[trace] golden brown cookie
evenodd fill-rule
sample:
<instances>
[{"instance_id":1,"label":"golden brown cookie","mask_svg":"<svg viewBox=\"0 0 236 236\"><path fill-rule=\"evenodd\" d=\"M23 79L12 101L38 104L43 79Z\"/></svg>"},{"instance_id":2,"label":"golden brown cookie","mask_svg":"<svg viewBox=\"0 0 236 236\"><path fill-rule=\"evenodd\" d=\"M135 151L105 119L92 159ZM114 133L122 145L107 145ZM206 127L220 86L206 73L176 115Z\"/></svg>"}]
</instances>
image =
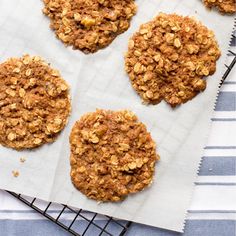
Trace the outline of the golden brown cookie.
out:
<instances>
[{"instance_id":1,"label":"golden brown cookie","mask_svg":"<svg viewBox=\"0 0 236 236\"><path fill-rule=\"evenodd\" d=\"M114 40L116 36L126 31L129 27L131 18L136 12L136 6L133 0L57 0L44 0L45 7L43 10L44 14L48 16L51 20L51 28L55 31L58 38L66 45L73 46L74 49L78 49L86 53L92 53L109 45Z\"/></svg>"},{"instance_id":2,"label":"golden brown cookie","mask_svg":"<svg viewBox=\"0 0 236 236\"><path fill-rule=\"evenodd\" d=\"M228 14L232 14L236 12L236 0L203 0L204 4L209 8L210 8L210 9L214 7L218 9L221 13L226 14L224 13Z\"/></svg>"},{"instance_id":3,"label":"golden brown cookie","mask_svg":"<svg viewBox=\"0 0 236 236\"><path fill-rule=\"evenodd\" d=\"M54 141L59 132L65 127L70 111L69 89L67 84L61 77L58 71L52 68L38 56L33 56L25 55L21 58L12 58L1 64L0 65L0 143L5 146L17 149L34 148L43 144Z\"/></svg>"},{"instance_id":4,"label":"golden brown cookie","mask_svg":"<svg viewBox=\"0 0 236 236\"><path fill-rule=\"evenodd\" d=\"M128 50L125 59L125 68L128 74L134 88L146 103L158 104L163 99L173 107L186 102L205 89L206 82L203 78L214 73L216 69L216 62L220 55L220 51L213 32L208 29L199 22L189 17L185 17L174 14L167 14L161 13L151 21L145 24L141 25L139 31L134 34L129 41Z\"/></svg>"},{"instance_id":5,"label":"golden brown cookie","mask_svg":"<svg viewBox=\"0 0 236 236\"><path fill-rule=\"evenodd\" d=\"M71 153L70 161L71 163L71 177L73 185L89 198L104 202L107 201L119 201L124 199L128 194L137 192L151 184L154 172L155 163L159 158L156 152L155 144L147 130L144 124L138 121L134 113L125 110L121 111L97 110L96 112L88 113L83 116L80 120L76 122L70 135Z\"/></svg>"}]
</instances>

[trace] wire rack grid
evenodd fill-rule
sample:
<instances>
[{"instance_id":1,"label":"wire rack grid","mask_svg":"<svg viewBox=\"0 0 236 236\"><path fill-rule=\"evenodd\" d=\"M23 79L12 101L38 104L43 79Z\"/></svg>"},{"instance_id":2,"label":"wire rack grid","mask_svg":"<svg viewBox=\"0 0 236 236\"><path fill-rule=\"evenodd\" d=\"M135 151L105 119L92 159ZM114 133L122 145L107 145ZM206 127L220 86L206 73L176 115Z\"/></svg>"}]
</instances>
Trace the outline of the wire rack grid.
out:
<instances>
[{"instance_id":1,"label":"wire rack grid","mask_svg":"<svg viewBox=\"0 0 236 236\"><path fill-rule=\"evenodd\" d=\"M6 191L11 195L30 207L31 208L48 219L64 229L65 230L73 235L78 236L87 236L91 235L102 236L121 236L125 234L131 223L131 222L116 219L112 217L95 213L89 212L82 209L77 209L66 205L43 201L36 198L34 198L15 193L14 192Z\"/></svg>"}]
</instances>

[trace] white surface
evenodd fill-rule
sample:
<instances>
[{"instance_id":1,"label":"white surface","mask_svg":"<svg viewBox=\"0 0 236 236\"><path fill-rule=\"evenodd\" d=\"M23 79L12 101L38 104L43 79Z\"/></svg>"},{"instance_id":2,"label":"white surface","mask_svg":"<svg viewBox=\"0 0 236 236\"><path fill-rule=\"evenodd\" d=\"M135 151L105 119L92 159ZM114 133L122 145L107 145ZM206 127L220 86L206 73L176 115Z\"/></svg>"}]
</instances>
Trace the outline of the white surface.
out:
<instances>
[{"instance_id":1,"label":"white surface","mask_svg":"<svg viewBox=\"0 0 236 236\"><path fill-rule=\"evenodd\" d=\"M210 137L209 137L207 145L210 146L235 146L236 142L234 138L232 138L236 133L236 122L227 123L219 121L217 121L212 124L212 128ZM217 129L215 128L216 126L217 128Z\"/></svg>"},{"instance_id":2,"label":"white surface","mask_svg":"<svg viewBox=\"0 0 236 236\"><path fill-rule=\"evenodd\" d=\"M229 210L232 211L236 211L236 201L235 203L236 195L236 186L219 186L212 185L210 186L195 186L195 189L191 206L189 210L214 210L221 211L219 210L225 211Z\"/></svg>"},{"instance_id":3,"label":"white surface","mask_svg":"<svg viewBox=\"0 0 236 236\"><path fill-rule=\"evenodd\" d=\"M146 224L178 231L182 231L186 211L190 201L197 169L210 125L210 119L225 58L234 18L207 11L200 1L137 0L139 10L133 20L130 28L127 32L120 36L107 48L93 55L84 55L78 51L74 51L65 48L49 29L49 20L41 14L42 5L41 1L27 0L0 0L0 24L2 32L0 38L2 60L12 56L18 56L24 53L36 54L44 57L55 67L60 70L62 75L72 87L73 110L69 124L56 142L30 152L16 152L10 149L0 147L0 187L6 189L49 200L60 202L90 210ZM194 15L215 32L223 54L218 63L218 70L208 81L208 86L205 92L186 104L177 109L173 110L163 102L156 106L143 106L140 99L133 90L124 71L123 53L127 50L127 40L141 23L147 22L160 11L180 13L186 15ZM69 149L68 136L72 125L84 112L96 110L96 108L119 109L127 108L135 111L139 118L146 124L157 144L161 159L157 166L154 184L149 189L128 198L124 202L116 204L98 204L93 201L89 200L73 188L69 175ZM15 179L10 172L15 169L19 170L21 175ZM18 161L21 156L27 157L27 161L23 164Z\"/></svg>"},{"instance_id":4,"label":"white surface","mask_svg":"<svg viewBox=\"0 0 236 236\"><path fill-rule=\"evenodd\" d=\"M204 155L205 156L212 157L214 158L216 156L223 157L232 156L236 156L236 149L207 149L209 150L205 150ZM235 138L235 133L234 135L230 138ZM228 144L227 146L229 146Z\"/></svg>"}]
</instances>

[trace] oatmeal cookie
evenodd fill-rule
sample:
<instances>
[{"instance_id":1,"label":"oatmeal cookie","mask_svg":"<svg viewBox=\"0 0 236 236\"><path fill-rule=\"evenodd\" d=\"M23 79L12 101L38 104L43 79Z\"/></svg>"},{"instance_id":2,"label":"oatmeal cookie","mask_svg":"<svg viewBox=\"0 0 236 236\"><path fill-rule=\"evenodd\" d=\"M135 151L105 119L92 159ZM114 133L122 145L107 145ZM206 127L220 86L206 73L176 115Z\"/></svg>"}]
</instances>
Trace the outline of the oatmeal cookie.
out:
<instances>
[{"instance_id":1,"label":"oatmeal cookie","mask_svg":"<svg viewBox=\"0 0 236 236\"><path fill-rule=\"evenodd\" d=\"M0 143L5 146L17 149L34 148L43 144L54 141L59 132L65 127L70 111L69 87L61 77L58 71L52 68L38 56L33 56L25 55L21 58L11 58L0 65Z\"/></svg>"},{"instance_id":2,"label":"oatmeal cookie","mask_svg":"<svg viewBox=\"0 0 236 236\"><path fill-rule=\"evenodd\" d=\"M226 14L232 14L236 12L236 0L203 0L204 4L209 8L211 9L212 7L216 7L221 13Z\"/></svg>"},{"instance_id":3,"label":"oatmeal cookie","mask_svg":"<svg viewBox=\"0 0 236 236\"><path fill-rule=\"evenodd\" d=\"M189 17L185 17L174 14L167 14L161 13L148 23L141 25L139 31L134 34L129 41L128 48L125 58L125 68L128 74L134 88L146 103L158 104L163 99L173 107L186 102L191 99L206 88L206 82L203 77L214 74L216 67L216 62L220 55L220 51L213 32L208 29L199 22Z\"/></svg>"},{"instance_id":4,"label":"oatmeal cookie","mask_svg":"<svg viewBox=\"0 0 236 236\"><path fill-rule=\"evenodd\" d=\"M74 49L78 49L86 53L92 53L109 45L114 40L116 36L126 31L129 27L131 18L136 12L136 6L133 0L57 0L44 0L45 7L42 12L50 18L51 22L50 26L55 31L58 38L66 45L73 46Z\"/></svg>"},{"instance_id":5,"label":"oatmeal cookie","mask_svg":"<svg viewBox=\"0 0 236 236\"><path fill-rule=\"evenodd\" d=\"M155 144L150 135L147 131L145 125L139 122L135 114L126 110L120 111L98 110L95 112L86 114L78 121L75 124L70 135L71 153L70 161L71 165L71 177L73 185L89 198L104 202L107 201L119 201L124 199L128 194L137 192L151 184L154 172L155 163L159 158L156 152Z\"/></svg>"}]
</instances>

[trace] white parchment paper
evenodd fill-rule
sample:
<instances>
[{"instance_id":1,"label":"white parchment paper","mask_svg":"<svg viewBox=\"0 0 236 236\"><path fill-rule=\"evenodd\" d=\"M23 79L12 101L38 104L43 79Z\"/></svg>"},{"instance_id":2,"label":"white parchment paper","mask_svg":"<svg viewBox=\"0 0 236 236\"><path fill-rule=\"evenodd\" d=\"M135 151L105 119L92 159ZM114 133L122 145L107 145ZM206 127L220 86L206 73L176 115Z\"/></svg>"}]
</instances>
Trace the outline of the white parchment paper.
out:
<instances>
[{"instance_id":1,"label":"white parchment paper","mask_svg":"<svg viewBox=\"0 0 236 236\"><path fill-rule=\"evenodd\" d=\"M55 142L32 151L23 151L19 152L0 146L0 188L17 192L47 200L68 204L72 206L150 225L182 232L184 225L185 214L190 202L195 178L204 146L210 126L210 119L213 109L219 84L222 74L231 32L233 27L233 16L223 16L215 12L206 10L200 0L137 0L138 10L137 15L133 18L130 29L115 40L109 47L92 55L85 55L79 51L74 51L69 48L65 48L63 44L55 38L54 34L49 28L49 20L40 12L44 4L39 0L0 0L0 60L3 61L9 57L20 56L25 53L42 56L56 68L60 70L63 77L71 86L73 109L68 125ZM155 106L146 106L141 104L141 100L132 88L127 75L124 71L124 53L127 49L127 39L138 29L140 24L150 20L161 11L169 13L174 12L185 15L193 15L214 31L223 54L217 64L217 72L208 79L208 85L206 90L191 101L173 110L167 104L163 102ZM95 110L96 108L113 109L131 109L136 113L141 121L145 123L157 144L161 160L157 165L155 177L153 185L142 192L129 197L121 203L112 203L98 204L94 201L88 199L73 187L70 180L69 149L68 137L72 126L77 119L86 112ZM12 177L12 170L18 170L20 174L19 178ZM26 163L20 163L20 157L26 157Z\"/></svg>"}]
</instances>

